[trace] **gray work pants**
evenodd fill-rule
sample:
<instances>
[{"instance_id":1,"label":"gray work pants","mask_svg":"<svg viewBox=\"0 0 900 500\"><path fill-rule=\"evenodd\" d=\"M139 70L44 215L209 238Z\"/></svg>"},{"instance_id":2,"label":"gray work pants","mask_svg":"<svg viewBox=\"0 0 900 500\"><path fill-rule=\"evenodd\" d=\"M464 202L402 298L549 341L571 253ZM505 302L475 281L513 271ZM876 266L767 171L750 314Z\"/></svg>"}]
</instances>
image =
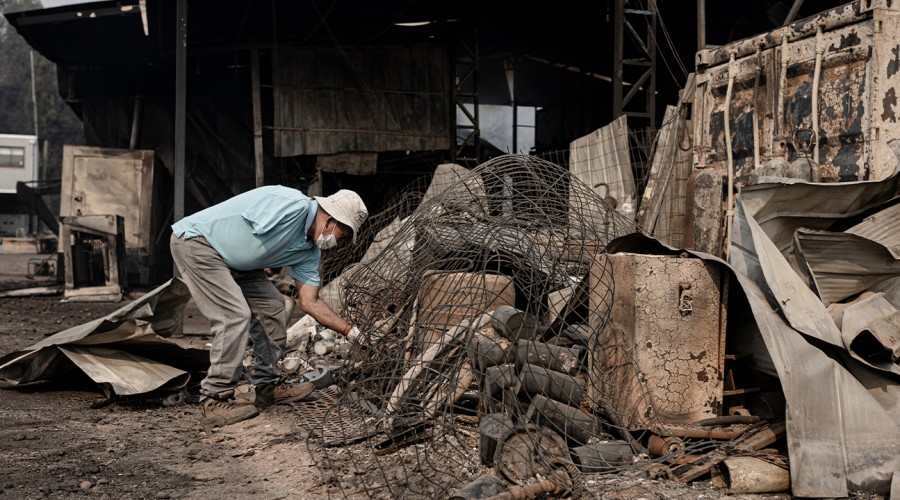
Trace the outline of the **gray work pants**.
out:
<instances>
[{"instance_id":1,"label":"gray work pants","mask_svg":"<svg viewBox=\"0 0 900 500\"><path fill-rule=\"evenodd\" d=\"M238 271L229 268L203 236L187 239L173 236L170 240L171 253L180 277L186 283L199 310L209 320L213 337L210 353L210 367L205 378L201 383L201 394L210 395L235 388L242 376L243 360L248 340L252 343L255 360L248 377L251 384L262 385L276 382L283 374L276 364L283 356L286 344L286 316L285 297L266 276L264 270Z\"/></svg>"}]
</instances>

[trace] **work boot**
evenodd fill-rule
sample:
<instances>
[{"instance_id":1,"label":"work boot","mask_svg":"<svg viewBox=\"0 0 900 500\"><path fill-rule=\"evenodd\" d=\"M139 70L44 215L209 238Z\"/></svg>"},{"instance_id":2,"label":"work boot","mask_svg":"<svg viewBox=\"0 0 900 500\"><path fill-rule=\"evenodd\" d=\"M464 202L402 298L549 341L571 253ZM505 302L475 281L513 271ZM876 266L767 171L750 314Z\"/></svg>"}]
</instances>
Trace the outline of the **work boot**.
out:
<instances>
[{"instance_id":1,"label":"work boot","mask_svg":"<svg viewBox=\"0 0 900 500\"><path fill-rule=\"evenodd\" d=\"M282 404L297 401L306 397L312 393L315 389L314 385L310 382L298 383L300 384L282 383L276 383L257 386L255 404L257 408L262 409L266 408L274 404Z\"/></svg>"},{"instance_id":2,"label":"work boot","mask_svg":"<svg viewBox=\"0 0 900 500\"><path fill-rule=\"evenodd\" d=\"M255 417L259 414L258 410L252 405L244 405L232 403L227 397L234 392L226 391L213 396L210 396L202 403L201 412L203 423L209 426L216 427L232 424Z\"/></svg>"}]
</instances>

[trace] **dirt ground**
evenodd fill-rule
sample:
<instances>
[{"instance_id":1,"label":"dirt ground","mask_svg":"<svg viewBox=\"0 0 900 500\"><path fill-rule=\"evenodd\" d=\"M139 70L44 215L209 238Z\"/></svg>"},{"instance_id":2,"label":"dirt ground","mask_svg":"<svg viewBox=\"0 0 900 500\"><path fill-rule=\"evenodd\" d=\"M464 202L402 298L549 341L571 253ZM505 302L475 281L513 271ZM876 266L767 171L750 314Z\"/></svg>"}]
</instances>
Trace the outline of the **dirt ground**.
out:
<instances>
[{"instance_id":1,"label":"dirt ground","mask_svg":"<svg viewBox=\"0 0 900 500\"><path fill-rule=\"evenodd\" d=\"M104 395L85 378L19 389L2 382L0 393L0 498L69 498L76 496L104 498L178 498L189 499L228 498L323 498L342 494L331 476L324 478L308 450L307 435L292 406L274 406L254 419L223 428L207 429L200 425L198 404L167 406L137 400L108 403ZM21 298L0 298L0 354L4 355L26 347L54 333L101 317L121 307L124 303L61 302L62 295ZM0 290L52 285L54 281L42 277L26 278L28 260L39 256L0 255Z\"/></svg>"},{"instance_id":2,"label":"dirt ground","mask_svg":"<svg viewBox=\"0 0 900 500\"><path fill-rule=\"evenodd\" d=\"M201 426L197 404L166 406L151 401L131 400L107 401L104 395L86 379L74 379L19 389L0 382L0 498L32 499L86 497L109 498L176 498L180 499L239 498L284 499L364 497L360 492L375 479L354 474L350 463L331 460L327 464L320 456L298 406L277 406L248 421L214 430ZM121 307L124 303L61 302L61 295L20 298L0 298L0 355L20 350L56 332L93 320ZM790 495L731 495L704 482L683 485L669 481L619 480L608 477L587 484L588 496L595 498L749 498L785 499ZM53 284L49 278L25 278L29 256L0 254L0 291ZM347 457L362 449L344 450Z\"/></svg>"}]
</instances>

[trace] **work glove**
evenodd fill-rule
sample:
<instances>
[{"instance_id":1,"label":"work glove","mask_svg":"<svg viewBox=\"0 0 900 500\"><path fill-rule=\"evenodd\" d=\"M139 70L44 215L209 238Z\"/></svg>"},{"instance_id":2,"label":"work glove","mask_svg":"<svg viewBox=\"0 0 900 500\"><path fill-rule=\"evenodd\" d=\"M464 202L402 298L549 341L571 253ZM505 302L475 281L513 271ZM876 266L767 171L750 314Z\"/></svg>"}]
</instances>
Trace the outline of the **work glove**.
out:
<instances>
[{"instance_id":1,"label":"work glove","mask_svg":"<svg viewBox=\"0 0 900 500\"><path fill-rule=\"evenodd\" d=\"M346 335L347 340L354 344L357 344L359 339L360 333L360 329L356 326L352 326L350 330Z\"/></svg>"}]
</instances>

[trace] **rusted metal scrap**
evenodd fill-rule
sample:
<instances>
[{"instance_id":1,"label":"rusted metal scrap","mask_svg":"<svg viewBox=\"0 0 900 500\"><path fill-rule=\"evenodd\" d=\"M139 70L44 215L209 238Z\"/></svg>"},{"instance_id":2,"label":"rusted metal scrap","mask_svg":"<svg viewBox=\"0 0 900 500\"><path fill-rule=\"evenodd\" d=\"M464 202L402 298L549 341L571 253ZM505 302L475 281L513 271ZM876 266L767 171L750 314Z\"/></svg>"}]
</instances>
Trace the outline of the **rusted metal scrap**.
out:
<instances>
[{"instance_id":1,"label":"rusted metal scrap","mask_svg":"<svg viewBox=\"0 0 900 500\"><path fill-rule=\"evenodd\" d=\"M732 441L730 448L734 450L759 450L768 446L785 436L786 429L784 421L775 423L758 425L755 429ZM681 482L689 482L709 472L715 466L723 461L734 453L727 448L720 447L692 462L680 466L674 469L673 474L674 479Z\"/></svg>"}]
</instances>

